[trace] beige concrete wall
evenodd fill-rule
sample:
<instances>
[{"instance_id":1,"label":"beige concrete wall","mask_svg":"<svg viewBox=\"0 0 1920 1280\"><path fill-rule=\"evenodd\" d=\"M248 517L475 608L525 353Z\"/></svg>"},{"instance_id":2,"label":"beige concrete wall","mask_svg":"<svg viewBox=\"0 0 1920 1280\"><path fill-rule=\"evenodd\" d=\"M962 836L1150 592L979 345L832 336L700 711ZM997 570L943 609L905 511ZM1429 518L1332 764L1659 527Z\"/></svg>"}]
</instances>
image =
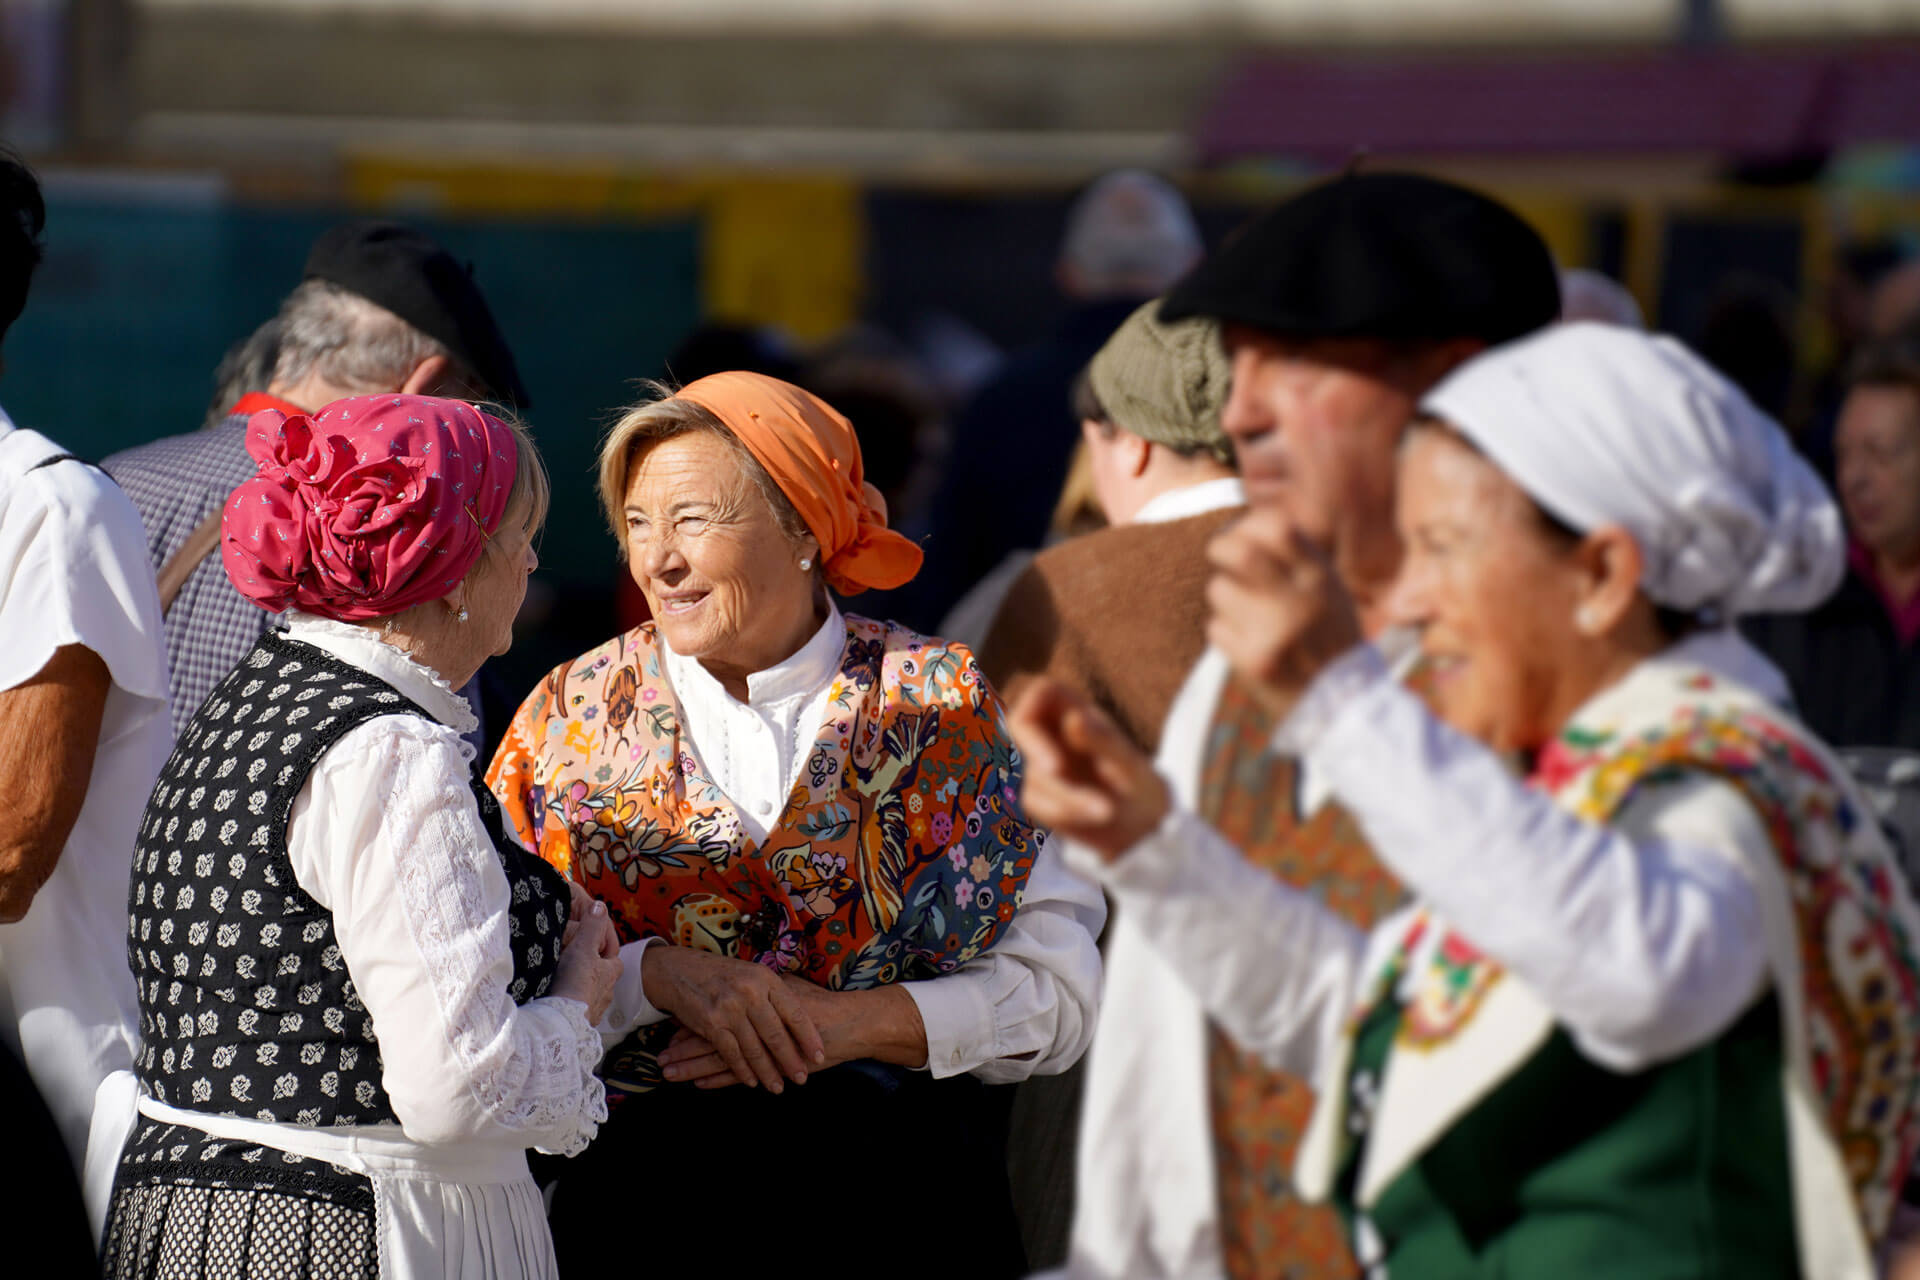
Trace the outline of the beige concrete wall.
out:
<instances>
[{"instance_id":1,"label":"beige concrete wall","mask_svg":"<svg viewBox=\"0 0 1920 1280\"><path fill-rule=\"evenodd\" d=\"M503 22L536 27L575 25L638 29L842 31L860 28L929 33L1157 35L1200 28L1258 34L1269 38L1391 40L1657 38L1672 27L1678 0L140 0L152 12L181 12L222 8L341 14L420 15L461 22Z\"/></svg>"}]
</instances>

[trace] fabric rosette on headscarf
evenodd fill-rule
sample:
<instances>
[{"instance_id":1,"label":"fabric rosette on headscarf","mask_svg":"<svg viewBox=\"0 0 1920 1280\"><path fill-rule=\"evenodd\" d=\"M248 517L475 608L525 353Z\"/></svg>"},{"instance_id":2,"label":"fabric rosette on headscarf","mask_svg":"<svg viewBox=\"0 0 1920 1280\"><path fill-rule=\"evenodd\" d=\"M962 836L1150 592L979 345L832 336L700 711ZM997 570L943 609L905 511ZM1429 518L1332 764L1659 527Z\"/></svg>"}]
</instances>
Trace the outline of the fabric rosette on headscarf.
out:
<instances>
[{"instance_id":1,"label":"fabric rosette on headscarf","mask_svg":"<svg viewBox=\"0 0 1920 1280\"><path fill-rule=\"evenodd\" d=\"M1676 340L1590 322L1555 326L1470 360L1426 396L1422 410L1459 430L1550 514L1583 533L1614 524L1632 533L1646 561L1641 587L1656 604L1726 619L1739 614L1806 609L1832 593L1843 575L1845 543L1840 512L1825 485L1795 451L1781 427L1716 370Z\"/></svg>"},{"instance_id":2,"label":"fabric rosette on headscarf","mask_svg":"<svg viewBox=\"0 0 1920 1280\"><path fill-rule=\"evenodd\" d=\"M917 545L888 527L884 500L876 487L865 481L858 438L847 419L813 394L777 379L749 372L726 372L701 378L674 395L708 410L736 435L792 503L819 544L828 584L842 595L901 586L918 572L924 555Z\"/></svg>"},{"instance_id":3,"label":"fabric rosette on headscarf","mask_svg":"<svg viewBox=\"0 0 1920 1280\"><path fill-rule=\"evenodd\" d=\"M347 622L384 617L447 594L473 567L505 511L519 459L515 437L503 423L461 401L391 394L340 399L312 416L265 409L249 418L245 444L259 471L229 496L222 520L222 564L237 590L275 613L291 607Z\"/></svg>"}]
</instances>

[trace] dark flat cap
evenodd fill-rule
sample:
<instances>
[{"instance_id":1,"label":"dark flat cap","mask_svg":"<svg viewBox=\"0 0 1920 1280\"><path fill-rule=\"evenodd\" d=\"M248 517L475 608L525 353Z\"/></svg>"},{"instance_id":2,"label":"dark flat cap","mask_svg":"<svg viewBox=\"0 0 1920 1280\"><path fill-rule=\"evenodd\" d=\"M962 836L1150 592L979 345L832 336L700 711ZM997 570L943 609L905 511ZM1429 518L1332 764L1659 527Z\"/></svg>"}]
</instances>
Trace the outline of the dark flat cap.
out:
<instances>
[{"instance_id":1,"label":"dark flat cap","mask_svg":"<svg viewBox=\"0 0 1920 1280\"><path fill-rule=\"evenodd\" d=\"M307 260L304 278L327 280L390 311L439 342L484 383L488 392L520 410L531 406L511 352L473 276L471 266L462 264L434 239L411 227L389 221L359 220L332 227L316 241Z\"/></svg>"},{"instance_id":2,"label":"dark flat cap","mask_svg":"<svg viewBox=\"0 0 1920 1280\"><path fill-rule=\"evenodd\" d=\"M1272 208L1244 227L1170 292L1159 315L1166 321L1201 315L1289 337L1478 338L1495 345L1555 321L1559 311L1557 270L1540 235L1509 208L1468 188L1416 174L1371 173L1346 176L1321 184Z\"/></svg>"}]
</instances>

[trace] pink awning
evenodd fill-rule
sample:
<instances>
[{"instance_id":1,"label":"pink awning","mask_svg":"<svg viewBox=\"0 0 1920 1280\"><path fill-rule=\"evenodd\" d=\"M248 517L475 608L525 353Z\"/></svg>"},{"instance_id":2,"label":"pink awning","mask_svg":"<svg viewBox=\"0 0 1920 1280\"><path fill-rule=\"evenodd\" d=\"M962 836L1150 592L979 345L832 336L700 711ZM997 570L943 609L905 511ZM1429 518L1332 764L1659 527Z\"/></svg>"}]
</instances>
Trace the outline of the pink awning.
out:
<instances>
[{"instance_id":1,"label":"pink awning","mask_svg":"<svg viewBox=\"0 0 1920 1280\"><path fill-rule=\"evenodd\" d=\"M1195 141L1209 162L1269 154L1337 162L1361 147L1378 152L1534 152L1538 153L1704 151L1739 157L1781 156L1860 143L1920 142L1920 44L1832 49L1657 51L1595 55L1485 55L1450 57L1277 56L1251 59L1232 75L1202 118Z\"/></svg>"}]
</instances>

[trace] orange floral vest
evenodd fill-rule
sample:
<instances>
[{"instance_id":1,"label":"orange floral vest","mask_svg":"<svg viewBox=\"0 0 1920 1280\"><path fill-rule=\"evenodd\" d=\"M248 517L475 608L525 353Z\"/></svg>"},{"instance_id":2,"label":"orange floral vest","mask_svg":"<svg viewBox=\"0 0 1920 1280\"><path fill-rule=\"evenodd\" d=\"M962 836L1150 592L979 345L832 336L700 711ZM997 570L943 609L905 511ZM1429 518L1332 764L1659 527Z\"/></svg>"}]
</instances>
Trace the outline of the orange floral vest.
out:
<instances>
[{"instance_id":1,"label":"orange floral vest","mask_svg":"<svg viewBox=\"0 0 1920 1280\"><path fill-rule=\"evenodd\" d=\"M609 905L624 942L649 936L745 959L837 989L862 988L951 972L991 947L1020 904L1039 840L1016 804L1021 766L998 703L967 649L849 614L845 646L824 717L787 801L761 845L751 843L735 810L680 738L679 708L662 667L662 646L651 623L624 634L552 671L520 706L486 779L522 840ZM670 1021L617 1049L604 1068L610 1086L637 1091L658 1082L652 1059L674 1026Z\"/></svg>"}]
</instances>

